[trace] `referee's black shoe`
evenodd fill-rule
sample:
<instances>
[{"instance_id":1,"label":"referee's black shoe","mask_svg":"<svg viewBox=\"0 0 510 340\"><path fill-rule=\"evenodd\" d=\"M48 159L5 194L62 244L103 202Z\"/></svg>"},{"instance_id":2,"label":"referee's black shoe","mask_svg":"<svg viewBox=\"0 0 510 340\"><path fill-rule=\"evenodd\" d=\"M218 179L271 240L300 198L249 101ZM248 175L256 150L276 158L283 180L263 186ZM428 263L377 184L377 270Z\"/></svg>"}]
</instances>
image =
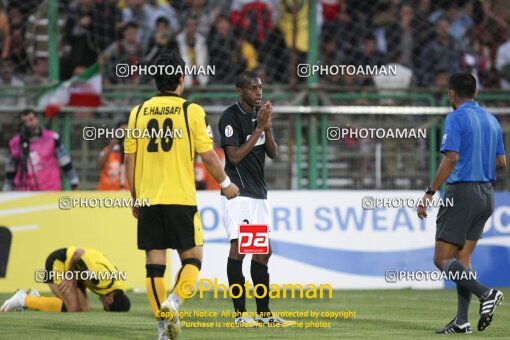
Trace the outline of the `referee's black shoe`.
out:
<instances>
[{"instance_id":1,"label":"referee's black shoe","mask_svg":"<svg viewBox=\"0 0 510 340\"><path fill-rule=\"evenodd\" d=\"M496 307L496 306L500 305L504 297L502 292L495 289L491 289L489 295L485 299L481 298L480 301L480 307L479 311L480 317L477 327L479 331L483 331L491 324Z\"/></svg>"},{"instance_id":2,"label":"referee's black shoe","mask_svg":"<svg viewBox=\"0 0 510 340\"><path fill-rule=\"evenodd\" d=\"M455 318L442 329L436 330L435 333L438 334L468 334L472 333L472 329L470 324L467 322L462 325L458 325L457 322L457 318Z\"/></svg>"}]
</instances>

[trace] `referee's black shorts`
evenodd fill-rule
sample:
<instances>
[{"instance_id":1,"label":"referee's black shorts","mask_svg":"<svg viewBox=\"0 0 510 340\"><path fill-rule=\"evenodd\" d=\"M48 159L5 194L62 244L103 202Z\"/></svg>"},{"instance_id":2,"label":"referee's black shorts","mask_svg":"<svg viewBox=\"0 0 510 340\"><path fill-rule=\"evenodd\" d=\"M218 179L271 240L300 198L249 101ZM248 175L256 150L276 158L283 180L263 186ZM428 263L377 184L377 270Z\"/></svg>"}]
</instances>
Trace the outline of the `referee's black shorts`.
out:
<instances>
[{"instance_id":1,"label":"referee's black shorts","mask_svg":"<svg viewBox=\"0 0 510 340\"><path fill-rule=\"evenodd\" d=\"M445 193L445 199L453 199L453 206L441 206L438 212L436 223L436 240L440 240L455 245L461 250L467 240L477 241L481 238L485 224L492 214L494 207L494 190L491 182L461 182L463 183L448 184Z\"/></svg>"},{"instance_id":2,"label":"referee's black shorts","mask_svg":"<svg viewBox=\"0 0 510 340\"><path fill-rule=\"evenodd\" d=\"M203 233L201 221L197 206L173 205L152 205L140 207L138 211L138 228L137 233L138 245L138 249L144 250L165 249L188 249L197 246L203 245Z\"/></svg>"}]
</instances>

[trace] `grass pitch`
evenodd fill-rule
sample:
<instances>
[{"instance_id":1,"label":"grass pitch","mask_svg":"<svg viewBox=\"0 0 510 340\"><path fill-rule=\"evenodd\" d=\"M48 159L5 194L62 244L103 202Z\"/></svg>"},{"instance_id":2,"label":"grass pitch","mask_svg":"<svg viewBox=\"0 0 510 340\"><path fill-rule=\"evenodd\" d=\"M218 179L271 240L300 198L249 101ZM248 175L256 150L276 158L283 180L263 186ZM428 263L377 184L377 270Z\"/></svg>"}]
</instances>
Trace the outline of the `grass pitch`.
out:
<instances>
[{"instance_id":1,"label":"grass pitch","mask_svg":"<svg viewBox=\"0 0 510 340\"><path fill-rule=\"evenodd\" d=\"M356 317L341 318L290 318L302 323L303 327L289 328L260 328L250 329L226 328L233 319L229 317L185 317L182 321L193 322L213 323L213 328L192 327L183 329L182 339L336 339L340 338L349 339L424 339L436 336L434 330L443 326L455 316L457 303L456 291L448 290L339 290L333 292L333 299L314 300L300 299L272 300L271 307L274 312L291 312L300 311L327 312L356 311ZM156 326L145 294L130 293L132 307L130 313L107 313L102 311L102 307L96 296L91 296L92 310L88 313L47 313L31 311L4 313L0 313L0 339L157 339ZM502 290L508 298L497 309L493 322L484 332L477 332L476 327L478 320L478 300L473 297L470 309L470 322L474 331L469 337L498 338L510 338L510 289ZM231 309L231 301L221 298L216 300L211 295L201 299L195 298L185 302L180 311L216 312L220 314ZM255 300L247 300L248 311L255 311ZM7 294L0 294L0 301L11 296ZM448 335L436 335L440 337L452 337Z\"/></svg>"}]
</instances>

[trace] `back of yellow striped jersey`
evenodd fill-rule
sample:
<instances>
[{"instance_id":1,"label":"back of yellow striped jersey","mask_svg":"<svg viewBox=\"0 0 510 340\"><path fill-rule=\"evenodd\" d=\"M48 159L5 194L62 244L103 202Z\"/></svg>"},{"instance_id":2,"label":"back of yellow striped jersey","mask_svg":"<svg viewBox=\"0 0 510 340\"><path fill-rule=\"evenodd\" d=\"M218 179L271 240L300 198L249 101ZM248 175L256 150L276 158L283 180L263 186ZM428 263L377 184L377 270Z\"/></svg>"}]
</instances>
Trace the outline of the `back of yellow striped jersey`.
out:
<instances>
[{"instance_id":1,"label":"back of yellow striped jersey","mask_svg":"<svg viewBox=\"0 0 510 340\"><path fill-rule=\"evenodd\" d=\"M186 100L174 94L162 94L156 96L131 110L128 127L131 131L125 141L125 153L136 153L136 159L134 179L137 198L150 200L150 205L163 204L196 205L196 194L193 162L195 153L207 152L213 148L213 142L209 127L206 122L204 110L198 105L193 103L188 105L185 113L185 106Z\"/></svg>"},{"instance_id":2,"label":"back of yellow striped jersey","mask_svg":"<svg viewBox=\"0 0 510 340\"><path fill-rule=\"evenodd\" d=\"M90 280L83 281L86 288L99 295L105 295L115 290L119 289L125 291L126 287L125 282L122 278L123 273L101 252L93 248L79 247L84 250L84 254L81 257L80 262L84 264L86 268L81 268L79 263L77 266L79 270L86 270L92 272ZM65 271L70 270L69 265L72 257L77 248L78 247L69 247L66 251Z\"/></svg>"}]
</instances>

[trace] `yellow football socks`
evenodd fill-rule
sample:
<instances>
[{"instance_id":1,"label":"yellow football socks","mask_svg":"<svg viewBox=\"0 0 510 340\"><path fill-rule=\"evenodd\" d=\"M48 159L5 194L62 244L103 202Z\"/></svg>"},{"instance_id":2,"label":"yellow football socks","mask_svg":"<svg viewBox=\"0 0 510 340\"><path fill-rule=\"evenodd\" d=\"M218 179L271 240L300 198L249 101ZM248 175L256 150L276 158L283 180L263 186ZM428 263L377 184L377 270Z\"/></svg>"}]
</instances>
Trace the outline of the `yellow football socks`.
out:
<instances>
[{"instance_id":1,"label":"yellow football socks","mask_svg":"<svg viewBox=\"0 0 510 340\"><path fill-rule=\"evenodd\" d=\"M164 279L164 274L166 266L162 265L147 264L146 267L147 273L146 282L146 286L147 296L155 317L159 320L159 315L161 304L166 300L167 296L167 288L166 283Z\"/></svg>"},{"instance_id":2,"label":"yellow football socks","mask_svg":"<svg viewBox=\"0 0 510 340\"><path fill-rule=\"evenodd\" d=\"M30 309L46 312L62 312L63 301L56 297L42 297L26 296L25 301L25 306Z\"/></svg>"}]
</instances>

